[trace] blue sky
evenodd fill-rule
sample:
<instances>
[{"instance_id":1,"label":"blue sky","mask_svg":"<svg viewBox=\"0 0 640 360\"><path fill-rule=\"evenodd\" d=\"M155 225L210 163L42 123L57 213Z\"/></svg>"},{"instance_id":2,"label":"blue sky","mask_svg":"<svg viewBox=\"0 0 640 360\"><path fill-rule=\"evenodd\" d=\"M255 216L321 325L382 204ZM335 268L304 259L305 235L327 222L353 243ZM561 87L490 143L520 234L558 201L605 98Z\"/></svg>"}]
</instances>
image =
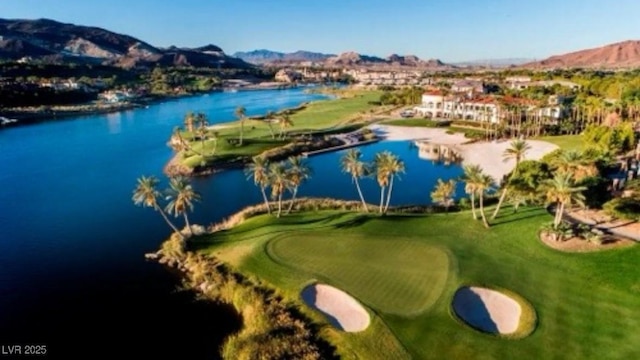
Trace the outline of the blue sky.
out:
<instances>
[{"instance_id":1,"label":"blue sky","mask_svg":"<svg viewBox=\"0 0 640 360\"><path fill-rule=\"evenodd\" d=\"M386 56L392 53L414 54L422 58L439 58L445 61L460 61L495 58L523 57L540 59L551 55L640 37L638 18L640 14L640 0L352 0L113 0L105 1L83 0L0 0L0 18L50 18L65 22L96 26L137 37L157 46L199 46L212 43L222 47L227 53L264 48L282 51L308 50L335 53L351 50L366 54Z\"/></svg>"}]
</instances>

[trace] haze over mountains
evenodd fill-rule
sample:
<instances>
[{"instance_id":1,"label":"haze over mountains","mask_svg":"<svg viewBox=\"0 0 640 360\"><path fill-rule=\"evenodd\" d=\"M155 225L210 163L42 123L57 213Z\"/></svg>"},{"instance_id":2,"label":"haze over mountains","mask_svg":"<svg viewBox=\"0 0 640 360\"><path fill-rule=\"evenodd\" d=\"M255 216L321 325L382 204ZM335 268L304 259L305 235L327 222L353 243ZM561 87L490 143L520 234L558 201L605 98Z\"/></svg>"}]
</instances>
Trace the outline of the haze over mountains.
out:
<instances>
[{"instance_id":1,"label":"haze over mountains","mask_svg":"<svg viewBox=\"0 0 640 360\"><path fill-rule=\"evenodd\" d=\"M227 55L219 46L210 45L194 48L187 48L172 46L168 48L156 47L142 40L126 35L95 27L67 24L48 19L28 20L14 20L0 19L0 59L20 60L25 57L46 62L57 63L64 62L104 64L129 68L139 66L182 66L228 68L248 68L258 65L272 65L281 66L311 63L331 67L361 67L390 68L401 67L436 70L447 70L459 67L505 67L515 65L524 68L536 68L540 69L580 67L585 68L604 68L608 69L640 67L640 40L631 40L556 56L539 61L532 61L525 59L508 59L482 60L447 64L437 59L423 60L413 55L399 55L393 54L385 58L366 55L351 51L337 55L310 51L298 51L291 53L278 52L264 49L237 53L232 56Z\"/></svg>"}]
</instances>

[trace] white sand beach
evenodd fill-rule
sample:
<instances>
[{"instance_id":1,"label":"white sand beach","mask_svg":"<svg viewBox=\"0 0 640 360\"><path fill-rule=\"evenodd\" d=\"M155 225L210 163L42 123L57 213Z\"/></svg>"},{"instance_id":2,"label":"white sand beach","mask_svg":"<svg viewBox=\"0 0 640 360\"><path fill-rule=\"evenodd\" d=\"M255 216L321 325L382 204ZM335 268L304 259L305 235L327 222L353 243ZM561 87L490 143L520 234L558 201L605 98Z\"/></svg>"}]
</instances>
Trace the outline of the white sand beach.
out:
<instances>
[{"instance_id":1,"label":"white sand beach","mask_svg":"<svg viewBox=\"0 0 640 360\"><path fill-rule=\"evenodd\" d=\"M498 182L515 167L515 160L503 161L503 153L510 145L510 141L466 143L470 140L461 134L447 134L446 129L438 128L406 127L375 124L368 127L386 141L409 141L422 140L442 145L449 145L459 152L465 165L478 165L497 182ZM556 145L544 141L534 140L527 140L531 148L526 154L525 159L530 160L538 160L548 153L558 148Z\"/></svg>"}]
</instances>

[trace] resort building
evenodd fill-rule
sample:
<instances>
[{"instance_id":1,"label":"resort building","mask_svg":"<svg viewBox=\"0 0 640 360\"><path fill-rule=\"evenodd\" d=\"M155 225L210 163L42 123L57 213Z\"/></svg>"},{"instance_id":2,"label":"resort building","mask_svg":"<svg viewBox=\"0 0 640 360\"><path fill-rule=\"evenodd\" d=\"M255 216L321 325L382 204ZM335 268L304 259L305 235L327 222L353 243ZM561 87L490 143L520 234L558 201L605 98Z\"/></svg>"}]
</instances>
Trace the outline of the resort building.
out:
<instances>
[{"instance_id":1,"label":"resort building","mask_svg":"<svg viewBox=\"0 0 640 360\"><path fill-rule=\"evenodd\" d=\"M127 91L107 91L102 93L98 95L98 97L106 102L113 103L123 102L128 101L134 98L135 96L129 92Z\"/></svg>"},{"instance_id":2,"label":"resort building","mask_svg":"<svg viewBox=\"0 0 640 360\"><path fill-rule=\"evenodd\" d=\"M399 86L404 86L408 85L413 86L422 86L432 84L432 79L424 77L422 72L414 70L396 71L378 71L367 69L350 69L344 70L344 74L348 75L358 83L364 85L376 85Z\"/></svg>"},{"instance_id":3,"label":"resort building","mask_svg":"<svg viewBox=\"0 0 640 360\"><path fill-rule=\"evenodd\" d=\"M504 80L508 88L514 90L523 90L529 87L531 83L531 78L527 76L515 76L511 77L508 77Z\"/></svg>"},{"instance_id":4,"label":"resort building","mask_svg":"<svg viewBox=\"0 0 640 360\"><path fill-rule=\"evenodd\" d=\"M446 95L438 90L423 93L421 105L413 108L417 115L430 118L458 119L472 121L496 123L514 111L519 111L523 117L527 114L544 117L551 123L556 123L560 119L568 115L569 109L566 105L566 98L559 96L551 96L546 104L542 106L534 101L522 98L506 97L497 97L482 95L465 96L459 95Z\"/></svg>"},{"instance_id":5,"label":"resort building","mask_svg":"<svg viewBox=\"0 0 640 360\"><path fill-rule=\"evenodd\" d=\"M472 93L476 93L481 94L486 92L486 90L484 82L480 80L463 80L457 81L452 84L451 91L459 93L465 93L467 94Z\"/></svg>"},{"instance_id":6,"label":"resort building","mask_svg":"<svg viewBox=\"0 0 640 360\"><path fill-rule=\"evenodd\" d=\"M441 91L436 90L425 93L422 97L422 104L414 109L416 113L429 118L456 118L477 121L488 121L494 123L499 121L499 107L496 99L489 97L479 97L469 98L462 96L451 95L446 97Z\"/></svg>"},{"instance_id":7,"label":"resort building","mask_svg":"<svg viewBox=\"0 0 640 360\"><path fill-rule=\"evenodd\" d=\"M281 82L291 83L302 80L303 76L301 73L293 70L287 69L281 69L276 73L275 78L276 81Z\"/></svg>"}]
</instances>

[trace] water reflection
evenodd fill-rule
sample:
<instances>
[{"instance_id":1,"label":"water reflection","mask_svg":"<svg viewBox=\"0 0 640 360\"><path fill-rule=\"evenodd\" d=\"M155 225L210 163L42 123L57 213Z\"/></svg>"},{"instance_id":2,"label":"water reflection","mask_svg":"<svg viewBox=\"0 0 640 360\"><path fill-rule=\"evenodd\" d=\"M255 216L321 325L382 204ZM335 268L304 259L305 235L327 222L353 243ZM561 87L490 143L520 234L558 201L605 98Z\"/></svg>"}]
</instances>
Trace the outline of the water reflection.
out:
<instances>
[{"instance_id":1,"label":"water reflection","mask_svg":"<svg viewBox=\"0 0 640 360\"><path fill-rule=\"evenodd\" d=\"M122 117L122 113L120 112L116 112L114 113L110 113L106 114L106 117L108 125L109 133L112 134L119 134L122 130L121 121Z\"/></svg>"},{"instance_id":2,"label":"water reflection","mask_svg":"<svg viewBox=\"0 0 640 360\"><path fill-rule=\"evenodd\" d=\"M453 146L434 143L420 140L413 143L418 149L418 156L422 159L431 161L435 163L447 165L462 163L462 156Z\"/></svg>"}]
</instances>

